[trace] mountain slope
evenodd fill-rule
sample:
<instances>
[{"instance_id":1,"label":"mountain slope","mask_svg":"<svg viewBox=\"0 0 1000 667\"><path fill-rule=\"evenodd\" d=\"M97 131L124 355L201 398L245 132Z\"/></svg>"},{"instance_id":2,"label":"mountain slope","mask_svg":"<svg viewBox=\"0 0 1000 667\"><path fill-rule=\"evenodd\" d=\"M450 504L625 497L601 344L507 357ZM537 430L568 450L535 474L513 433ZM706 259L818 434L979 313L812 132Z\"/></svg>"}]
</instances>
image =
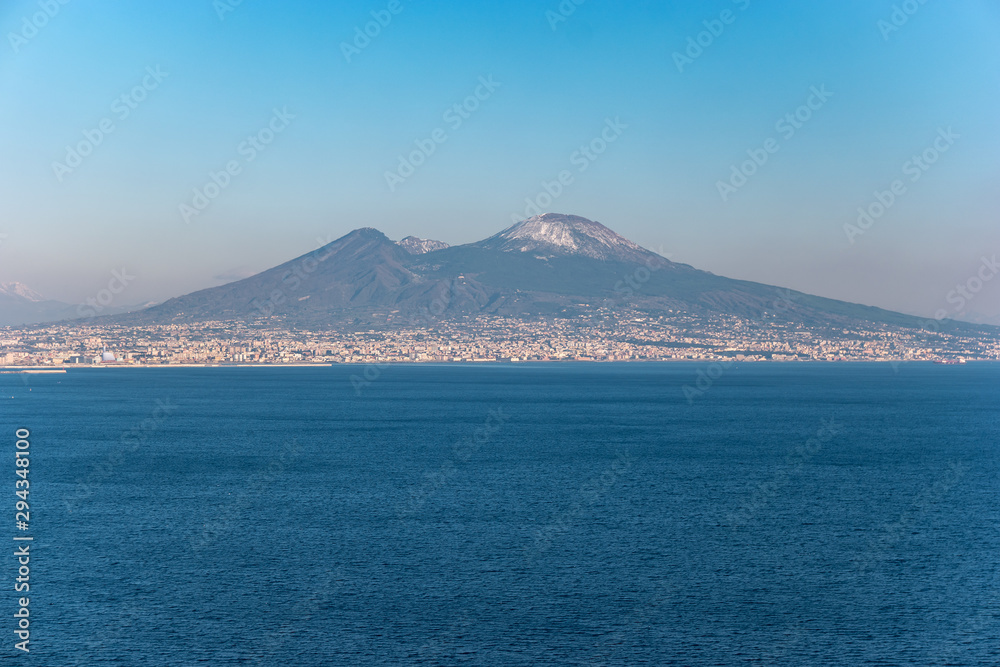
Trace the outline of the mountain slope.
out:
<instances>
[{"instance_id":1,"label":"mountain slope","mask_svg":"<svg viewBox=\"0 0 1000 667\"><path fill-rule=\"evenodd\" d=\"M117 319L124 322L171 322L176 321L242 319L270 316L276 314L330 313L342 311L358 305L370 306L392 303L398 290L419 279L402 265L410 255L378 230L364 227L310 253L245 279L171 299L158 306Z\"/></svg>"},{"instance_id":2,"label":"mountain slope","mask_svg":"<svg viewBox=\"0 0 1000 667\"><path fill-rule=\"evenodd\" d=\"M528 219L484 240L466 245L429 249L420 238L407 244L395 243L374 228L359 229L313 252L243 280L179 297L147 310L114 318L124 323L160 323L217 320L259 321L275 317L285 325L318 328L341 326L402 326L477 315L501 315L515 318L549 316L569 318L597 313L613 314L627 308L662 314L680 311L703 316L736 316L753 321L776 317L795 323L840 327L865 322L917 328L923 323L919 318L746 281L730 279L670 261L625 239L601 224L575 216L548 214Z\"/></svg>"}]
</instances>

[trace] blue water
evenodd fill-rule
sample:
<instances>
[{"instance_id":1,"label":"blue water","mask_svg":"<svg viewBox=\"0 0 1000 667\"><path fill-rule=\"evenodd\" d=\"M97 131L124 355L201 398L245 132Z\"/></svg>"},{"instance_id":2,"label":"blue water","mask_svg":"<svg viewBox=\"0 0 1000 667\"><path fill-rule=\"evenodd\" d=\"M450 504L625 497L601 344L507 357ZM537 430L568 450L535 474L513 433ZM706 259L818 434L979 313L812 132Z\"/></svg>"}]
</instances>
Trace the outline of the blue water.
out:
<instances>
[{"instance_id":1,"label":"blue water","mask_svg":"<svg viewBox=\"0 0 1000 667\"><path fill-rule=\"evenodd\" d=\"M31 430L32 622L30 665L450 665L1000 665L1000 365L748 364L728 369L689 402L683 391L707 366L698 364L401 366L369 371L370 385L350 382L363 368L84 369L44 376L0 375L0 447L13 453L15 427ZM14 594L3 584L3 656L13 656ZM1 577L16 576L10 557ZM13 488L13 468L0 485Z\"/></svg>"}]
</instances>

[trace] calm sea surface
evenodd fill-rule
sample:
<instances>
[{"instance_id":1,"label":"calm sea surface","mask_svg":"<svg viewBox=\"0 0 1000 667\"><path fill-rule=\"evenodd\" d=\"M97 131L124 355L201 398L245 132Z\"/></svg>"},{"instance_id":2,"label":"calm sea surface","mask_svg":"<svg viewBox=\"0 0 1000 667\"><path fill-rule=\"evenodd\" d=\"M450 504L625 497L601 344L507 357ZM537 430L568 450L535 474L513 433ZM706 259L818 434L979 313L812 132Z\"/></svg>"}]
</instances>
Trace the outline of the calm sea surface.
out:
<instances>
[{"instance_id":1,"label":"calm sea surface","mask_svg":"<svg viewBox=\"0 0 1000 667\"><path fill-rule=\"evenodd\" d=\"M23 664L52 665L534 665L1000 665L1000 365L741 364L710 380L707 364L404 365L369 371L370 384L358 383L364 367L153 369L80 369L57 375L0 375L0 446L11 463L17 427L31 430L31 653ZM4 582L1 656L13 656L14 594ZM13 466L4 475L8 541L13 528ZM16 561L7 557L1 577L11 583Z\"/></svg>"}]
</instances>

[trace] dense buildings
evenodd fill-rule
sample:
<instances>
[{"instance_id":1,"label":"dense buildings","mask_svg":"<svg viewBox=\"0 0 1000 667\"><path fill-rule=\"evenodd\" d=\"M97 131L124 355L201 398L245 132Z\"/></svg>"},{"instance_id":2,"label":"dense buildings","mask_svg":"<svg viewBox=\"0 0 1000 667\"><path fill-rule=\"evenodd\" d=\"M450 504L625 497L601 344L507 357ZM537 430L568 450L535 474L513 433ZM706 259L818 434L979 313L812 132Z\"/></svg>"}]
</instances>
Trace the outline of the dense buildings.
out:
<instances>
[{"instance_id":1,"label":"dense buildings","mask_svg":"<svg viewBox=\"0 0 1000 667\"><path fill-rule=\"evenodd\" d=\"M622 313L600 312L587 319L543 319L528 321L500 317L438 321L419 327L361 331L322 331L288 330L276 322L263 320L254 324L227 322L131 327L109 324L59 324L0 330L0 366L49 366L101 364L105 348L123 365L371 363L414 362L554 361L559 360L610 361L687 360L927 360L941 358L1000 359L1000 336L935 333L875 324L867 329L812 328L776 320L746 320L731 316L693 317L681 313L653 317L638 311Z\"/></svg>"}]
</instances>

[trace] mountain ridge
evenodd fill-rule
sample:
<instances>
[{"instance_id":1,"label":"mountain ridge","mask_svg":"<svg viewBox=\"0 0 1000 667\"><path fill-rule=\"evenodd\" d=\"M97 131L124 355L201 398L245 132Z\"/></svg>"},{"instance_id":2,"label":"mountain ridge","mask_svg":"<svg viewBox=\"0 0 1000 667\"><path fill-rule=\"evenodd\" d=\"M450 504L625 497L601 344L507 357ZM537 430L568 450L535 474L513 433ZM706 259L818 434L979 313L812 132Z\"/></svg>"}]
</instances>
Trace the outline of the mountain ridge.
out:
<instances>
[{"instance_id":1,"label":"mountain ridge","mask_svg":"<svg viewBox=\"0 0 1000 667\"><path fill-rule=\"evenodd\" d=\"M440 241L420 238L415 236L407 236L396 243L411 254L421 254L450 247L450 244Z\"/></svg>"},{"instance_id":2,"label":"mountain ridge","mask_svg":"<svg viewBox=\"0 0 1000 667\"><path fill-rule=\"evenodd\" d=\"M938 322L892 311L803 293L795 290L724 277L670 260L638 245L600 223L579 216L549 213L528 218L480 241L455 246L414 236L395 242L374 227L359 228L304 255L242 279L182 295L144 309L102 315L89 321L141 326L212 321L268 322L290 328L387 328L407 326L432 326L434 322L491 316L516 319L614 317L630 312L670 318L682 313L698 318L740 317L744 325L777 321L832 329L884 324L920 330L932 322L934 330L992 331L995 327L946 320ZM77 308L52 302L49 319L21 313L23 322L32 324L80 317ZM26 301L0 291L0 325L19 324L3 319L5 302L10 316L13 300Z\"/></svg>"},{"instance_id":3,"label":"mountain ridge","mask_svg":"<svg viewBox=\"0 0 1000 667\"><path fill-rule=\"evenodd\" d=\"M919 329L926 320L897 312L806 294L798 291L723 277L669 260L626 239L600 223L577 216L550 213L529 218L477 242L414 252L371 227L357 229L318 249L243 280L177 297L147 310L116 316L113 321L137 324L173 323L209 320L278 320L291 327L389 327L479 316L500 316L516 318L570 317L635 308L650 313L682 312L705 316L736 316L752 322L778 313L789 322L837 327L863 322ZM407 237L419 251L425 239ZM962 323L948 323L942 327L962 327Z\"/></svg>"}]
</instances>

